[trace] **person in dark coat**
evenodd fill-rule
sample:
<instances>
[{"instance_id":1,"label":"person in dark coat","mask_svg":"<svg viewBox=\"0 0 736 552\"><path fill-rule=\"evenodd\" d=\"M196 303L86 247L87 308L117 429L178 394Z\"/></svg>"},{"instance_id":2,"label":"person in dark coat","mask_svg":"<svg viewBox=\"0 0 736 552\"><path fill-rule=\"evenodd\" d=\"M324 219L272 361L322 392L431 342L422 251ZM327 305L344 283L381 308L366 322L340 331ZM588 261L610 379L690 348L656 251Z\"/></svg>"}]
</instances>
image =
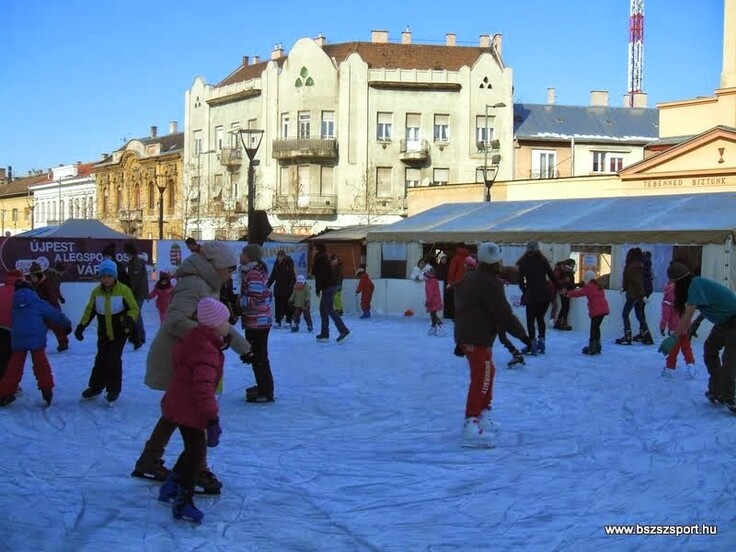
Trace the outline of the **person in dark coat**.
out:
<instances>
[{"instance_id":1,"label":"person in dark coat","mask_svg":"<svg viewBox=\"0 0 736 552\"><path fill-rule=\"evenodd\" d=\"M532 342L532 347L524 350L523 354L545 353L546 347L545 341L546 333L545 315L552 298L552 288L550 284L553 283L557 288L561 287L554 275L549 262L539 249L537 241L529 241L526 245L526 251L517 262L519 273L519 287L522 292L522 302L526 310L527 331ZM535 322L539 337L535 340Z\"/></svg>"},{"instance_id":2,"label":"person in dark coat","mask_svg":"<svg viewBox=\"0 0 736 552\"><path fill-rule=\"evenodd\" d=\"M45 273L47 278L49 279L56 290L58 295L60 304L65 304L65 299L61 291L61 284L63 276L65 272L65 268L63 263L57 262L56 264L48 268Z\"/></svg>"},{"instance_id":3,"label":"person in dark coat","mask_svg":"<svg viewBox=\"0 0 736 552\"><path fill-rule=\"evenodd\" d=\"M30 268L30 281L39 297L61 312L61 300L58 287L46 274L38 263L33 262ZM62 352L68 350L69 346L69 339L64 327L53 325L50 328L56 337L58 345L57 352Z\"/></svg>"},{"instance_id":4,"label":"person in dark coat","mask_svg":"<svg viewBox=\"0 0 736 552\"><path fill-rule=\"evenodd\" d=\"M443 317L446 319L452 319L453 315L452 306L453 308L452 300L447 298L447 280L449 272L449 264L447 255L443 252L437 258L435 269L436 270L437 278L442 283L443 289L443 295L444 299L443 304Z\"/></svg>"},{"instance_id":5,"label":"person in dark coat","mask_svg":"<svg viewBox=\"0 0 736 552\"><path fill-rule=\"evenodd\" d=\"M288 302L292 294L294 286L296 282L296 276L293 259L289 256L287 256L284 250L279 250L277 254L277 258L267 282L268 287L274 286L273 293L275 300L275 321L274 328L282 328L282 319L286 318L286 327L290 328L292 323L293 309Z\"/></svg>"},{"instance_id":6,"label":"person in dark coat","mask_svg":"<svg viewBox=\"0 0 736 552\"><path fill-rule=\"evenodd\" d=\"M576 264L573 259L567 259L559 263L557 263L553 273L559 285L559 289L555 284L550 284L554 294L559 294L561 305L559 312L555 318L553 328L559 330L564 330L569 331L573 329L568 323L568 318L570 306L570 300L566 293L573 290L577 287L575 280L575 270Z\"/></svg>"},{"instance_id":7,"label":"person in dark coat","mask_svg":"<svg viewBox=\"0 0 736 552\"><path fill-rule=\"evenodd\" d=\"M148 275L145 263L138 255L138 251L136 246L133 242L129 242L124 245L124 250L128 258L127 272L130 283L129 286L138 305L139 311L138 319L136 321L136 330L142 345L146 341L145 327L143 322L142 313L143 305L149 294Z\"/></svg>"},{"instance_id":8,"label":"person in dark coat","mask_svg":"<svg viewBox=\"0 0 736 552\"><path fill-rule=\"evenodd\" d=\"M463 431L464 445L478 447L491 446L489 432L492 428L490 415L495 369L492 360L492 346L498 331L507 332L521 341L530 349L532 342L513 312L506 298L503 284L499 277L501 266L500 249L496 243L486 242L478 246L478 269L467 273L455 286L455 313L454 336L457 345L455 355L467 357L470 369L470 381L465 410L465 423Z\"/></svg>"},{"instance_id":9,"label":"person in dark coat","mask_svg":"<svg viewBox=\"0 0 736 552\"><path fill-rule=\"evenodd\" d=\"M615 340L616 345L631 345L633 341L629 316L633 308L640 327L641 338L636 340L648 345L654 344L653 339L649 331L645 315L645 300L646 294L645 287L643 253L639 247L632 248L627 252L623 276L622 290L626 295L626 301L623 308L622 315L624 326L624 336Z\"/></svg>"},{"instance_id":10,"label":"person in dark coat","mask_svg":"<svg viewBox=\"0 0 736 552\"><path fill-rule=\"evenodd\" d=\"M117 275L118 282L123 284L131 288L131 283L126 268L121 262L117 260L115 243L109 243L102 251L103 259L109 259L115 263L117 269L118 277Z\"/></svg>"},{"instance_id":11,"label":"person in dark coat","mask_svg":"<svg viewBox=\"0 0 736 552\"><path fill-rule=\"evenodd\" d=\"M315 291L320 300L321 332L316 337L317 341L324 342L329 341L329 323L330 317L339 331L338 342L342 342L350 333L339 314L334 310L334 296L337 289L337 274L323 244L317 243L314 247L316 252L312 266L312 273L315 279Z\"/></svg>"}]
</instances>

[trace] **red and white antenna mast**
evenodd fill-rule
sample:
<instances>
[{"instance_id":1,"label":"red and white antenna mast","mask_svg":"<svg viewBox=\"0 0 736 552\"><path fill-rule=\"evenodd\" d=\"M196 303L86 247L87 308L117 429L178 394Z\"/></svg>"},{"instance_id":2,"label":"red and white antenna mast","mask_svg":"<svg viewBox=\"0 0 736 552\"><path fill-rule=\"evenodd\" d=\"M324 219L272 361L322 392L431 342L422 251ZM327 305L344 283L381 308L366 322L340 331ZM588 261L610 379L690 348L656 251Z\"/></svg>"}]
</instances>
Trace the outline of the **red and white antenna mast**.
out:
<instances>
[{"instance_id":1,"label":"red and white antenna mast","mask_svg":"<svg viewBox=\"0 0 736 552\"><path fill-rule=\"evenodd\" d=\"M644 35L644 0L630 0L630 9L628 59L628 87L627 94L629 107L633 107L634 103L634 94L643 92L643 57Z\"/></svg>"}]
</instances>

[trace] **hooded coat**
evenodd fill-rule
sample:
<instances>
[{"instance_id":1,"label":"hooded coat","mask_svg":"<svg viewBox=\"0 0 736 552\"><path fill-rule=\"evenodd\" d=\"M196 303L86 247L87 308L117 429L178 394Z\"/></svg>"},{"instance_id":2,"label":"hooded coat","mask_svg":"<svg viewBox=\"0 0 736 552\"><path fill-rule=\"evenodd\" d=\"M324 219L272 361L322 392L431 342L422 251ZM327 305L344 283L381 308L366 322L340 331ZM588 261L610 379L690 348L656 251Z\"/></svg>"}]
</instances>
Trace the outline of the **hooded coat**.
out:
<instances>
[{"instance_id":1,"label":"hooded coat","mask_svg":"<svg viewBox=\"0 0 736 552\"><path fill-rule=\"evenodd\" d=\"M453 285L460 281L464 277L466 269L465 260L469 255L469 250L465 247L460 246L456 250L455 254L449 264L447 283Z\"/></svg>"},{"instance_id":2,"label":"hooded coat","mask_svg":"<svg viewBox=\"0 0 736 552\"><path fill-rule=\"evenodd\" d=\"M216 271L217 268L226 268L237 264L237 258L230 252L218 247L210 247L210 241L202 244L202 252L188 256L177 270L175 276L177 280L167 314L152 343L148 353L146 365L145 384L153 389L165 391L171 382L173 367L173 350L177 341L198 325L196 318L197 306L201 298L208 297L218 299L222 283ZM242 355L250 351L250 345L236 329L231 326L230 335L230 345L237 354Z\"/></svg>"},{"instance_id":3,"label":"hooded coat","mask_svg":"<svg viewBox=\"0 0 736 552\"><path fill-rule=\"evenodd\" d=\"M71 322L65 315L38 296L36 292L28 288L23 288L15 291L13 301L12 316L14 323L11 333L11 347L13 351L32 351L46 348L47 342L46 338L49 327L53 325L71 330Z\"/></svg>"},{"instance_id":4,"label":"hooded coat","mask_svg":"<svg viewBox=\"0 0 736 552\"><path fill-rule=\"evenodd\" d=\"M24 280L22 276L15 276L9 273L6 279L4 286L0 287L0 327L7 329L12 328L12 313L13 299L15 291L15 282Z\"/></svg>"},{"instance_id":5,"label":"hooded coat","mask_svg":"<svg viewBox=\"0 0 736 552\"><path fill-rule=\"evenodd\" d=\"M547 259L539 250L532 250L525 253L518 261L519 277L519 287L523 294L524 304L544 303L552 300L552 288L550 284L551 281L559 290L560 284L557 280Z\"/></svg>"}]
</instances>

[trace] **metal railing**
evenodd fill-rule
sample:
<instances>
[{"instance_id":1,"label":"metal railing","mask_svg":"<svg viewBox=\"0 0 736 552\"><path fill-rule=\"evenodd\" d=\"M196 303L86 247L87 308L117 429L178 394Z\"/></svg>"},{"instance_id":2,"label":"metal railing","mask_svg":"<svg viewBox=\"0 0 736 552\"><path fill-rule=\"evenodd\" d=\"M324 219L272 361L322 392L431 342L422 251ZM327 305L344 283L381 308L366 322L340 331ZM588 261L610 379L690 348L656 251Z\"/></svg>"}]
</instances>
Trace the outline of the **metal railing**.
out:
<instances>
[{"instance_id":1,"label":"metal railing","mask_svg":"<svg viewBox=\"0 0 736 552\"><path fill-rule=\"evenodd\" d=\"M530 169L530 179L552 179L559 178L560 174L558 173L560 172L553 169L549 169L545 170L539 170L535 171Z\"/></svg>"},{"instance_id":2,"label":"metal railing","mask_svg":"<svg viewBox=\"0 0 736 552\"><path fill-rule=\"evenodd\" d=\"M220 162L224 167L228 168L241 167L243 159L242 150L238 147L223 147L220 154Z\"/></svg>"},{"instance_id":3,"label":"metal railing","mask_svg":"<svg viewBox=\"0 0 736 552\"><path fill-rule=\"evenodd\" d=\"M333 137L312 136L310 137L286 138L280 138L274 139L272 143L273 157L277 158L310 155L320 157L335 157L337 154L337 139Z\"/></svg>"},{"instance_id":4,"label":"metal railing","mask_svg":"<svg viewBox=\"0 0 736 552\"><path fill-rule=\"evenodd\" d=\"M143 221L143 209L127 209L129 210L120 209L119 214L121 221L131 222L132 221Z\"/></svg>"},{"instance_id":5,"label":"metal railing","mask_svg":"<svg viewBox=\"0 0 736 552\"><path fill-rule=\"evenodd\" d=\"M274 197L274 209L280 211L306 212L318 210L323 211L336 212L337 208L337 195L309 194L291 195L281 194Z\"/></svg>"},{"instance_id":6,"label":"metal railing","mask_svg":"<svg viewBox=\"0 0 736 552\"><path fill-rule=\"evenodd\" d=\"M429 144L426 139L412 140L402 139L400 142L400 153L405 154L421 156L427 156L429 153Z\"/></svg>"}]
</instances>

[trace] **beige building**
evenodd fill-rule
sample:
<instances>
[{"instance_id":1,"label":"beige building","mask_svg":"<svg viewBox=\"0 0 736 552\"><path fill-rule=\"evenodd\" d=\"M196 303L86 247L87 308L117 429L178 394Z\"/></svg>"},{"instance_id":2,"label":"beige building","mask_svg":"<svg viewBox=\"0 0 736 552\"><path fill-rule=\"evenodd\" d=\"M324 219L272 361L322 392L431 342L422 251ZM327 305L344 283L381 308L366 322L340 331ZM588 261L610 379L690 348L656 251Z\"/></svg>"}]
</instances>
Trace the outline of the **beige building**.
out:
<instances>
[{"instance_id":1,"label":"beige building","mask_svg":"<svg viewBox=\"0 0 736 552\"><path fill-rule=\"evenodd\" d=\"M39 171L31 172L28 176L20 178L14 178L6 172L6 168L0 168L0 236L6 236L15 235L32 229L35 205L33 196L29 190L31 186L51 182L51 171Z\"/></svg>"},{"instance_id":2,"label":"beige building","mask_svg":"<svg viewBox=\"0 0 736 552\"><path fill-rule=\"evenodd\" d=\"M400 44L391 42L387 31L373 31L371 42L328 43L324 37L299 39L287 54L277 44L268 60L244 58L242 65L218 84L209 85L199 76L185 96L185 185L200 198L199 230L203 239L227 235L246 226L247 163L238 139L238 129L262 129L264 134L257 156L255 208L267 210L272 227L280 231L314 233L328 226L390 222L407 215L407 190L445 185L450 182L475 181L486 165L492 177L507 180L512 177L513 136L512 71L502 63L501 36L482 35L477 47L457 46L455 34L447 34L445 46L412 44L411 31L402 32Z\"/></svg>"},{"instance_id":3,"label":"beige building","mask_svg":"<svg viewBox=\"0 0 736 552\"><path fill-rule=\"evenodd\" d=\"M105 157L99 164L95 165L96 183L97 218L107 226L142 239L159 239L160 222L163 221L163 239L175 239L184 237L186 224L193 218L192 200L183 194L181 157L185 135L177 131L177 123L171 122L168 135L158 136L157 126L151 127L151 136L131 140L122 148ZM163 204L163 214L160 208Z\"/></svg>"}]
</instances>

